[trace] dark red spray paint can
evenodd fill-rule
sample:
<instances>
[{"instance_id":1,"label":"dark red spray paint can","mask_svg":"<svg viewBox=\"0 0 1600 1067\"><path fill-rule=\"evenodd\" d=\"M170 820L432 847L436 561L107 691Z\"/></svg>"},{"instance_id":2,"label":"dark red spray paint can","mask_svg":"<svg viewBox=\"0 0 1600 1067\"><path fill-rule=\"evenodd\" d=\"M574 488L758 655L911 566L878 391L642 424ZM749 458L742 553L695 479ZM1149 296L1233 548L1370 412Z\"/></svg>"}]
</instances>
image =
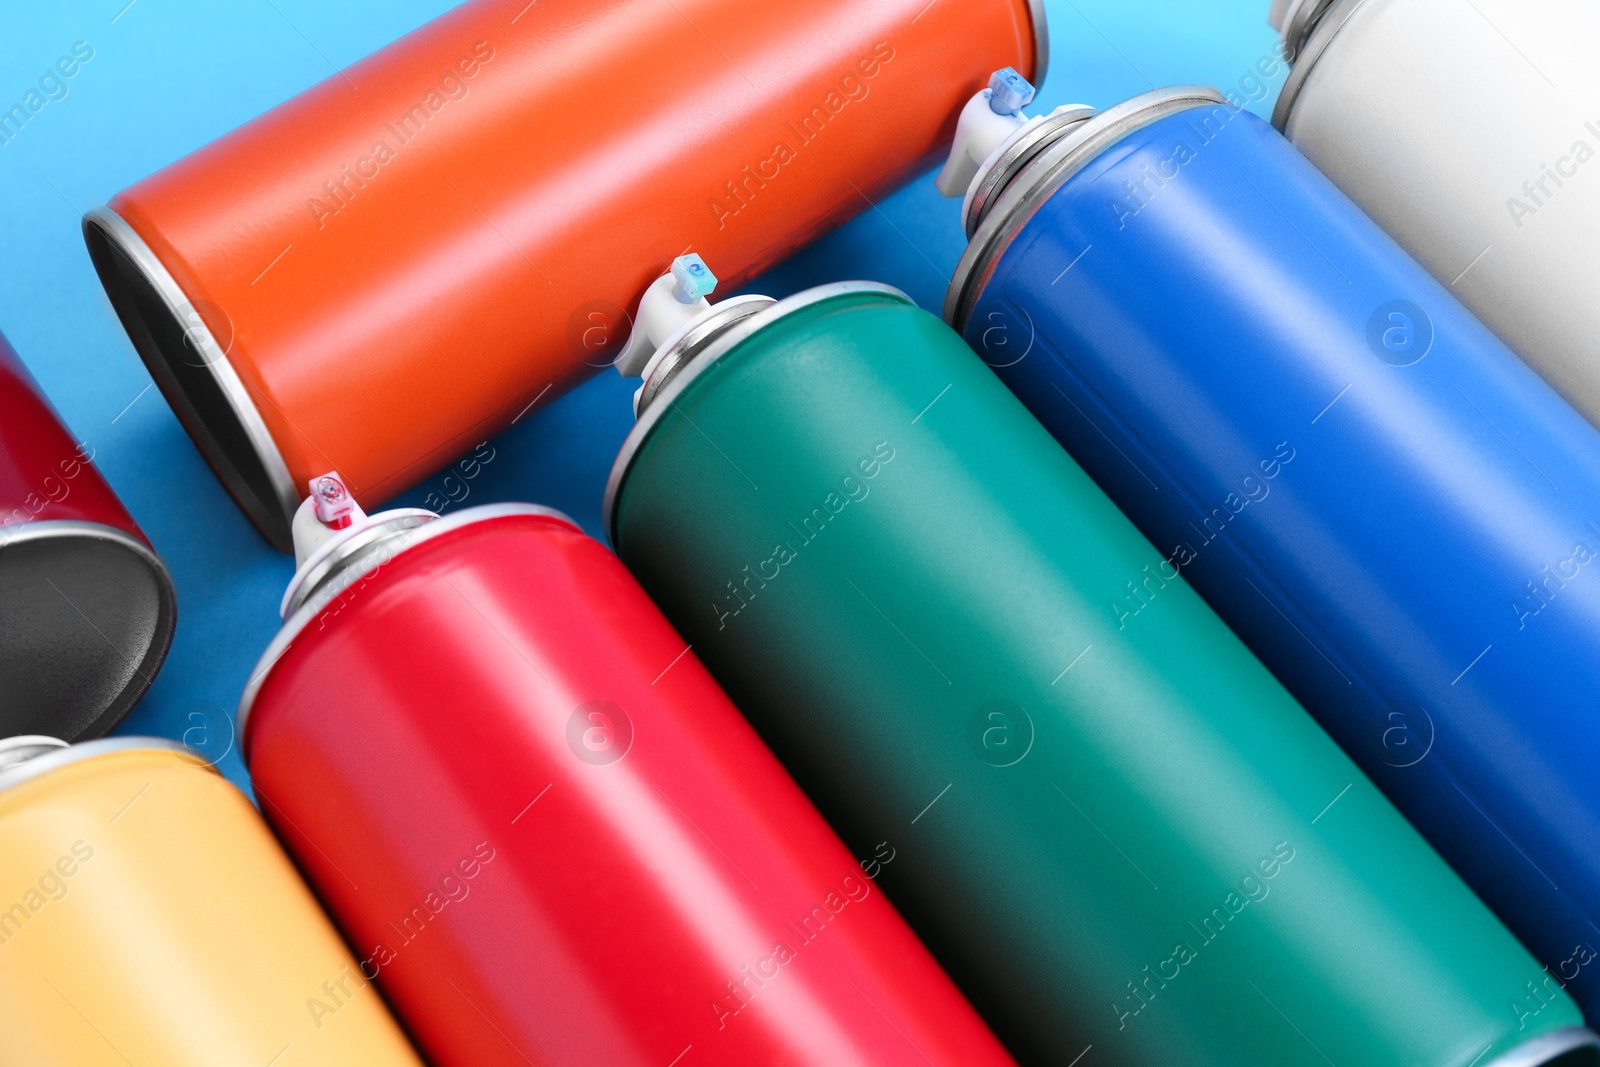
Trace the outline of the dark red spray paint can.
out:
<instances>
[{"instance_id":1,"label":"dark red spray paint can","mask_svg":"<svg viewBox=\"0 0 1600 1067\"><path fill-rule=\"evenodd\" d=\"M38 734L73 741L100 737L117 724L147 689L169 648L175 623L175 597L171 577L119 499L93 465L94 444L73 438L4 338L0 336L0 736Z\"/></svg>"},{"instance_id":2,"label":"dark red spray paint can","mask_svg":"<svg viewBox=\"0 0 1600 1067\"><path fill-rule=\"evenodd\" d=\"M264 657L240 705L241 736L261 806L357 951L364 979L377 982L432 1062L444 1067L537 1063L540 1067L752 1065L998 1067L1012 1062L871 880L894 854L892 841L858 865L621 564L561 515L531 506L486 506L442 518L411 510L364 516L333 477L317 478L294 523L300 568L285 600L286 627ZM326 997L310 1010L334 1026L340 998Z\"/></svg>"}]
</instances>

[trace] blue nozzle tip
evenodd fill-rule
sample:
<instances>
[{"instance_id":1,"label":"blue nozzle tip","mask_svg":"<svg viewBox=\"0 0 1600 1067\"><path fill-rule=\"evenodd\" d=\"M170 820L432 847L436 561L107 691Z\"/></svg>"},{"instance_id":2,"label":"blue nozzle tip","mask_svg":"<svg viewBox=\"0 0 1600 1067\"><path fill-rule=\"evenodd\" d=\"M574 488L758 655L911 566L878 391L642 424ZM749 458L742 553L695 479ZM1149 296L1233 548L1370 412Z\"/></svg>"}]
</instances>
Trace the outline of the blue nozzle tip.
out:
<instances>
[{"instance_id":1,"label":"blue nozzle tip","mask_svg":"<svg viewBox=\"0 0 1600 1067\"><path fill-rule=\"evenodd\" d=\"M997 71L990 77L989 88L991 94L990 107L995 113L1003 115L1016 115L1034 99L1036 91L1032 84L1013 68L1009 67Z\"/></svg>"},{"instance_id":2,"label":"blue nozzle tip","mask_svg":"<svg viewBox=\"0 0 1600 1067\"><path fill-rule=\"evenodd\" d=\"M681 303L691 303L710 296L717 286L717 279L700 255L691 253L677 258L672 263L671 272L676 282L675 293Z\"/></svg>"}]
</instances>

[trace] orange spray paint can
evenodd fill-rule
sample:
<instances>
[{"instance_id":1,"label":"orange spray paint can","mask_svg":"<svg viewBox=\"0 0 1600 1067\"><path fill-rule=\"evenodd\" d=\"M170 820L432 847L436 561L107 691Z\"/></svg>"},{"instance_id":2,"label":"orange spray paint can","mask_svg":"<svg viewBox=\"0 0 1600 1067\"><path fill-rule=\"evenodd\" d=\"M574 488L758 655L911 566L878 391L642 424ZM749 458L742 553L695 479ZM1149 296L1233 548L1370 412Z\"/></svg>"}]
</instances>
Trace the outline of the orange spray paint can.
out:
<instances>
[{"instance_id":1,"label":"orange spray paint can","mask_svg":"<svg viewBox=\"0 0 1600 1067\"><path fill-rule=\"evenodd\" d=\"M736 285L860 210L943 152L962 106L997 67L1014 66L1038 82L1047 53L1041 0L472 0L118 195L83 222L90 253L136 349L214 470L266 537L286 550L300 486L322 471L338 469L364 506L399 492L614 357L643 290L693 244Z\"/></svg>"}]
</instances>

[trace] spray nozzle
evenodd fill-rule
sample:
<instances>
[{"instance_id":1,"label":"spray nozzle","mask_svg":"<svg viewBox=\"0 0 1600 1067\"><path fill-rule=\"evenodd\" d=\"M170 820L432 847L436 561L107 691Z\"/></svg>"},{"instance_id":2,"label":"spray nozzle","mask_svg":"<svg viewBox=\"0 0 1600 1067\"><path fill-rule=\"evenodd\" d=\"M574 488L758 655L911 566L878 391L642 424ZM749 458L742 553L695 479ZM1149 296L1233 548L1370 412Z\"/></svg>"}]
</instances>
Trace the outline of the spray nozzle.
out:
<instances>
[{"instance_id":1,"label":"spray nozzle","mask_svg":"<svg viewBox=\"0 0 1600 1067\"><path fill-rule=\"evenodd\" d=\"M717 286L717 279L697 253L677 257L672 263L670 273L675 282L674 296L681 304L694 304L710 296Z\"/></svg>"},{"instance_id":2,"label":"spray nozzle","mask_svg":"<svg viewBox=\"0 0 1600 1067\"><path fill-rule=\"evenodd\" d=\"M296 562L296 573L287 588L280 606L280 615L286 619L327 576L328 561L338 556L345 546L362 544L363 536L378 528L416 526L439 517L435 512L421 509L393 509L368 515L357 501L339 473L332 471L307 481L309 495L300 505L291 523Z\"/></svg>"},{"instance_id":3,"label":"spray nozzle","mask_svg":"<svg viewBox=\"0 0 1600 1067\"><path fill-rule=\"evenodd\" d=\"M638 377L660 346L710 308L708 298L717 287L717 278L698 254L687 254L674 260L668 273L657 279L644 294L627 343L615 362L618 372L625 377Z\"/></svg>"},{"instance_id":4,"label":"spray nozzle","mask_svg":"<svg viewBox=\"0 0 1600 1067\"><path fill-rule=\"evenodd\" d=\"M1016 132L1034 120L1022 111L1035 97L1035 87L1013 68L1007 67L993 73L987 88L970 99L961 113L950 155L934 184L941 194L948 197L964 196L984 163Z\"/></svg>"},{"instance_id":5,"label":"spray nozzle","mask_svg":"<svg viewBox=\"0 0 1600 1067\"><path fill-rule=\"evenodd\" d=\"M329 472L311 479L307 483L309 495L299 508L292 523L292 530L297 564L303 563L324 546L368 517L337 472Z\"/></svg>"},{"instance_id":6,"label":"spray nozzle","mask_svg":"<svg viewBox=\"0 0 1600 1067\"><path fill-rule=\"evenodd\" d=\"M1013 68L1007 67L993 73L988 88L990 94L989 107L997 115L1015 116L1034 99L1036 92L1035 87Z\"/></svg>"},{"instance_id":7,"label":"spray nozzle","mask_svg":"<svg viewBox=\"0 0 1600 1067\"><path fill-rule=\"evenodd\" d=\"M351 526L352 516L358 507L339 475L334 471L314 479L309 483L310 495L315 502L315 510L318 521L333 530L341 530Z\"/></svg>"}]
</instances>

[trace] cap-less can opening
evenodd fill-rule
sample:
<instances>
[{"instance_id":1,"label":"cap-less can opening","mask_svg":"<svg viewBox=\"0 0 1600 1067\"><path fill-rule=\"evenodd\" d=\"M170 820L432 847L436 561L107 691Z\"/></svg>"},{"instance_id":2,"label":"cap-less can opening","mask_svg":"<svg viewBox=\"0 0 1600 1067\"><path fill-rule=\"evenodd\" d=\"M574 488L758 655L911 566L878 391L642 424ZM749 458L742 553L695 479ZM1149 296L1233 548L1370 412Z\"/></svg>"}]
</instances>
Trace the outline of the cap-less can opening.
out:
<instances>
[{"instance_id":1,"label":"cap-less can opening","mask_svg":"<svg viewBox=\"0 0 1600 1067\"><path fill-rule=\"evenodd\" d=\"M175 594L164 564L143 543L120 530L87 522L42 521L0 532L0 679L0 735L42 734L70 741L101 736L119 723L149 686L169 649L175 623Z\"/></svg>"},{"instance_id":2,"label":"cap-less can opening","mask_svg":"<svg viewBox=\"0 0 1600 1067\"><path fill-rule=\"evenodd\" d=\"M89 253L109 298L133 344L165 398L227 490L266 539L283 551L292 551L291 522L300 497L282 457L250 395L228 359L231 337L218 338L155 254L122 218L108 209L97 209L84 217L83 230Z\"/></svg>"}]
</instances>

